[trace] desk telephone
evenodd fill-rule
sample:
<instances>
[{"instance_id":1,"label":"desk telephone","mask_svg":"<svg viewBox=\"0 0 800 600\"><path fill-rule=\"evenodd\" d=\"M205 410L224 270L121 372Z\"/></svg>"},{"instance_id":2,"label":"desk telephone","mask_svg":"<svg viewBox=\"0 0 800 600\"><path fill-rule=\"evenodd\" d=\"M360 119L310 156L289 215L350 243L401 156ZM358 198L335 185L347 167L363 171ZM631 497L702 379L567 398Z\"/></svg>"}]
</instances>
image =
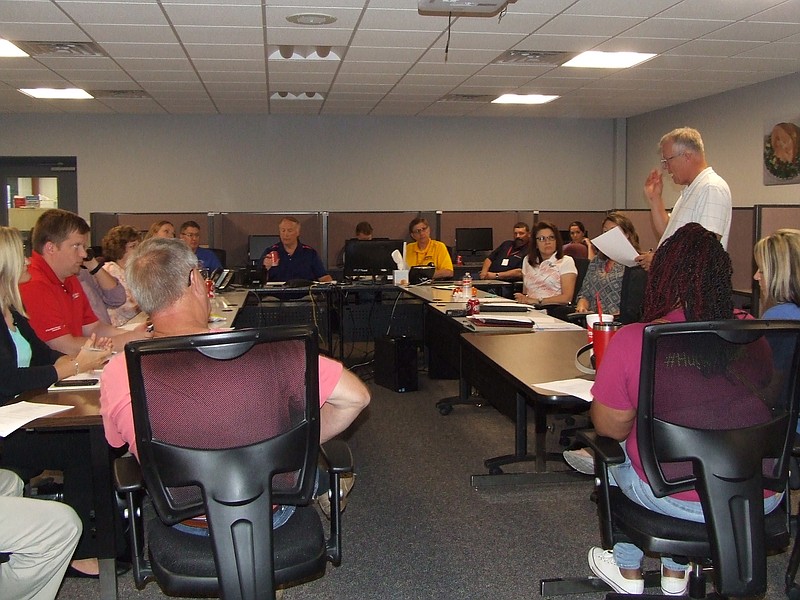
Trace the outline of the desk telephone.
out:
<instances>
[{"instance_id":1,"label":"desk telephone","mask_svg":"<svg viewBox=\"0 0 800 600\"><path fill-rule=\"evenodd\" d=\"M223 269L220 273L215 280L215 288L220 292L225 290L231 283L233 279L234 275L234 270L230 269Z\"/></svg>"}]
</instances>

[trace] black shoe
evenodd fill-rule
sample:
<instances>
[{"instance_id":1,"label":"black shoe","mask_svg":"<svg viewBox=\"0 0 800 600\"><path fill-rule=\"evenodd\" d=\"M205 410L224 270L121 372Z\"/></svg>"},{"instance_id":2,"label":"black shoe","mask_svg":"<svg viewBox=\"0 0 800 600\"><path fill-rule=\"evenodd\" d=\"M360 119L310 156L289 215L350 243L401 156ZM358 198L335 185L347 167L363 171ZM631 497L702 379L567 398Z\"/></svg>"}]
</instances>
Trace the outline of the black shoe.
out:
<instances>
[{"instance_id":1,"label":"black shoe","mask_svg":"<svg viewBox=\"0 0 800 600\"><path fill-rule=\"evenodd\" d=\"M79 578L98 579L100 574L95 575L82 572L69 565L64 577ZM129 571L132 567L131 563L122 561L116 561L116 575L119 576L123 575Z\"/></svg>"}]
</instances>

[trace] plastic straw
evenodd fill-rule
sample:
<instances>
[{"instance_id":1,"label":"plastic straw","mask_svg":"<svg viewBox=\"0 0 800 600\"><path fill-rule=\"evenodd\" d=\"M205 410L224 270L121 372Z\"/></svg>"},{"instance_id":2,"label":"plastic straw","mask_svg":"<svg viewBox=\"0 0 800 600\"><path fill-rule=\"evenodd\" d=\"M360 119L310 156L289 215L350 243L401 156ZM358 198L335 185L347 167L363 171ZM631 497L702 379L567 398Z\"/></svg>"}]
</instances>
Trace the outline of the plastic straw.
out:
<instances>
[{"instance_id":1,"label":"plastic straw","mask_svg":"<svg viewBox=\"0 0 800 600\"><path fill-rule=\"evenodd\" d=\"M602 323L602 307L599 292L596 292L596 300L598 316L599 317L598 322Z\"/></svg>"}]
</instances>

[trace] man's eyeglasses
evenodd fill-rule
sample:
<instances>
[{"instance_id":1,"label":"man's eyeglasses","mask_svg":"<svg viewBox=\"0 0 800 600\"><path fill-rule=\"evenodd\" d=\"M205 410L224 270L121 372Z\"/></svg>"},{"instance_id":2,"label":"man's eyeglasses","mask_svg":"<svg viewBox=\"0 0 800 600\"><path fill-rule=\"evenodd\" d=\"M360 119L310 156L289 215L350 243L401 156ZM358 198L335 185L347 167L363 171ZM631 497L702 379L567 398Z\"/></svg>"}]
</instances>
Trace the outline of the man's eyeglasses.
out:
<instances>
[{"instance_id":1,"label":"man's eyeglasses","mask_svg":"<svg viewBox=\"0 0 800 600\"><path fill-rule=\"evenodd\" d=\"M414 234L420 234L423 232L428 230L429 228L428 226L424 226L416 229L413 229L412 232Z\"/></svg>"},{"instance_id":2,"label":"man's eyeglasses","mask_svg":"<svg viewBox=\"0 0 800 600\"><path fill-rule=\"evenodd\" d=\"M194 239L196 238L200 238L200 233L189 233L185 232L180 234L181 237L185 237Z\"/></svg>"},{"instance_id":3,"label":"man's eyeglasses","mask_svg":"<svg viewBox=\"0 0 800 600\"><path fill-rule=\"evenodd\" d=\"M685 153L681 152L673 155L672 156L663 158L660 162L662 168L666 168L670 160L671 160L678 157L683 155Z\"/></svg>"},{"instance_id":4,"label":"man's eyeglasses","mask_svg":"<svg viewBox=\"0 0 800 600\"><path fill-rule=\"evenodd\" d=\"M551 242L556 240L555 236L551 235L547 236L537 236L535 239L540 242Z\"/></svg>"}]
</instances>

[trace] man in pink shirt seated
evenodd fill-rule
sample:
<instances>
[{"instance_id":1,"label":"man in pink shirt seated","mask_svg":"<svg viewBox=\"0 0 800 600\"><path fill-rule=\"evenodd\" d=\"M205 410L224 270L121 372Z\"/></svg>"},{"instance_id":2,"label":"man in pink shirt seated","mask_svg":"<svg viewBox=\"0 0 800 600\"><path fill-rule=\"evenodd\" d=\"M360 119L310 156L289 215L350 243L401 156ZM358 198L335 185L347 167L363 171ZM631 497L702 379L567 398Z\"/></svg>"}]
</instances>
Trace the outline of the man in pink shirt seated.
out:
<instances>
[{"instance_id":1,"label":"man in pink shirt seated","mask_svg":"<svg viewBox=\"0 0 800 600\"><path fill-rule=\"evenodd\" d=\"M207 333L210 307L205 281L198 268L197 258L190 248L177 239L152 238L142 243L128 262L126 276L132 294L143 311L151 317L154 337L163 337ZM321 443L329 440L346 429L370 401L369 391L357 377L345 369L341 363L320 355L319 361L320 429ZM132 454L138 458L132 412L126 362L123 354L118 354L107 364L101 377L101 413L107 440L112 447L120 447L127 443ZM352 479L342 481L342 488L350 490Z\"/></svg>"}]
</instances>

